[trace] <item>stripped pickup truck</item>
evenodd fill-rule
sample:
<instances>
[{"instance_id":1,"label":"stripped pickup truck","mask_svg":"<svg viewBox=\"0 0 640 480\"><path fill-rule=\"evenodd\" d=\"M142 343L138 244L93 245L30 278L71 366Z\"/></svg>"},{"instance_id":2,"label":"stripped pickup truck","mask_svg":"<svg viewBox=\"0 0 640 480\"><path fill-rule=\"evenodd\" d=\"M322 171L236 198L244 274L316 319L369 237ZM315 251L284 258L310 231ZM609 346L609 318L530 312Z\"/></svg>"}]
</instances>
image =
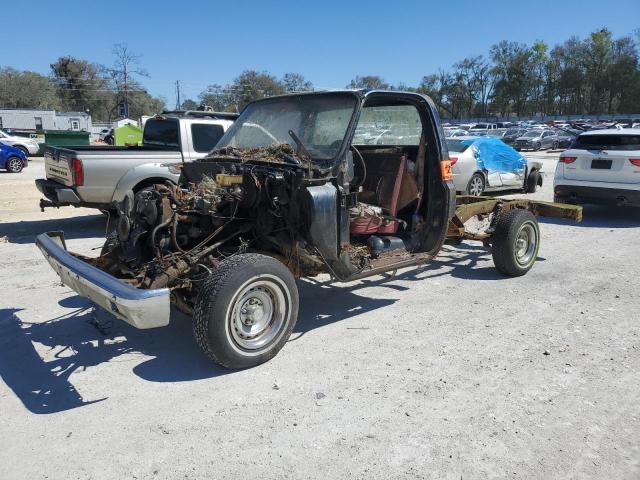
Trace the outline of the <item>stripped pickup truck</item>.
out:
<instances>
[{"instance_id":1,"label":"stripped pickup truck","mask_svg":"<svg viewBox=\"0 0 640 480\"><path fill-rule=\"evenodd\" d=\"M105 146L48 147L45 152L45 163L46 179L36 179L36 187L46 197L40 201L40 208L68 206L96 208L101 210L115 212L115 204L122 201L129 192L134 193L154 183L166 181L177 183L179 172L172 172L169 166L203 158L214 146L237 117L235 113L188 111L184 112L168 112L147 120L143 133L142 145L117 147Z\"/></svg>"},{"instance_id":2,"label":"stripped pickup truck","mask_svg":"<svg viewBox=\"0 0 640 480\"><path fill-rule=\"evenodd\" d=\"M116 232L107 238L100 257L90 258L67 252L62 232L38 235L37 244L62 281L78 293L138 328L162 327L170 321L170 304L192 316L196 341L208 357L231 369L257 365L270 359L285 345L297 320L299 299L295 278L327 273L336 281L348 281L424 263L435 257L446 241L478 240L491 248L496 268L507 276L524 275L536 261L541 238L535 214L581 220L581 207L541 202L481 197L456 197L449 157L435 106L428 97L415 93L383 91L341 91L286 95L250 103L206 158L183 164L178 187L165 181L149 186L120 202ZM356 144L357 132L378 124L389 125L398 135L386 134L387 145Z\"/></svg>"}]
</instances>

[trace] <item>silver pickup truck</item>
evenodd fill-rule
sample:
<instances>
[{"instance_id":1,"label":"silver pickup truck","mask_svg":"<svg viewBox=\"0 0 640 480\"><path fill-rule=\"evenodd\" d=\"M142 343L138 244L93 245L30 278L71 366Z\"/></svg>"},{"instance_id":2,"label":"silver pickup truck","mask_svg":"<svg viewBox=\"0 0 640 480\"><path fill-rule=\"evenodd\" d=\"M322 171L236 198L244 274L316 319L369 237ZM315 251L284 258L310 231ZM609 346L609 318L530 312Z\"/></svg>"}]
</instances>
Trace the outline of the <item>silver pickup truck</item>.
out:
<instances>
[{"instance_id":1,"label":"silver pickup truck","mask_svg":"<svg viewBox=\"0 0 640 480\"><path fill-rule=\"evenodd\" d=\"M164 113L146 121L142 145L121 147L101 146L47 147L45 154L45 166L46 178L35 180L37 188L46 197L40 200L40 208L68 206L95 208L108 211L114 209L114 205L124 199L128 192L134 193L150 185L168 180L176 184L180 173L171 172L169 165L201 159L213 148L224 133L234 123L237 113L191 112Z\"/></svg>"}]
</instances>

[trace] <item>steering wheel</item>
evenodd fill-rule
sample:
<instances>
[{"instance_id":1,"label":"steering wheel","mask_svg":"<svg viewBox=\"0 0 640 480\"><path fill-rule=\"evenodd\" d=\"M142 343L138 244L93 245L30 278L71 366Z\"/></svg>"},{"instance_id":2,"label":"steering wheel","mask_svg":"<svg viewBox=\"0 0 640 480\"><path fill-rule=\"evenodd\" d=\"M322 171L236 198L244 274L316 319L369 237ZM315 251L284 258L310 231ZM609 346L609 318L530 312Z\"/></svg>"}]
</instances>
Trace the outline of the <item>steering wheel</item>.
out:
<instances>
[{"instance_id":1,"label":"steering wheel","mask_svg":"<svg viewBox=\"0 0 640 480\"><path fill-rule=\"evenodd\" d=\"M360 164L360 172L357 172L361 175L356 174L356 168L354 163L354 178L353 182L355 189L359 189L363 185L366 178L367 171L366 164L362 155L359 151L355 146L351 145L350 150L354 153L354 157L357 157Z\"/></svg>"}]
</instances>

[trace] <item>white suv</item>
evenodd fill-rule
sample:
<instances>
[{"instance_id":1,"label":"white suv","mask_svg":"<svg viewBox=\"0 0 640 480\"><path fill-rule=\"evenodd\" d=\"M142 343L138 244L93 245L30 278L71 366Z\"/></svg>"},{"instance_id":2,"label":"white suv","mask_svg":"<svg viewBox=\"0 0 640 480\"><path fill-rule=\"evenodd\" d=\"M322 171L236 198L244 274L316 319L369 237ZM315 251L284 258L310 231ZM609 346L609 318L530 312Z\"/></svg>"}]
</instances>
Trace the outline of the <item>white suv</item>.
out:
<instances>
[{"instance_id":1,"label":"white suv","mask_svg":"<svg viewBox=\"0 0 640 480\"><path fill-rule=\"evenodd\" d=\"M0 130L0 143L18 148L24 152L28 156L37 154L40 148L39 143L35 140L30 138L18 136L12 136L8 134L2 130Z\"/></svg>"},{"instance_id":2,"label":"white suv","mask_svg":"<svg viewBox=\"0 0 640 480\"><path fill-rule=\"evenodd\" d=\"M640 129L607 129L586 132L579 135L570 149L562 153L556 168L554 182L554 201L564 203L592 203L640 206Z\"/></svg>"}]
</instances>

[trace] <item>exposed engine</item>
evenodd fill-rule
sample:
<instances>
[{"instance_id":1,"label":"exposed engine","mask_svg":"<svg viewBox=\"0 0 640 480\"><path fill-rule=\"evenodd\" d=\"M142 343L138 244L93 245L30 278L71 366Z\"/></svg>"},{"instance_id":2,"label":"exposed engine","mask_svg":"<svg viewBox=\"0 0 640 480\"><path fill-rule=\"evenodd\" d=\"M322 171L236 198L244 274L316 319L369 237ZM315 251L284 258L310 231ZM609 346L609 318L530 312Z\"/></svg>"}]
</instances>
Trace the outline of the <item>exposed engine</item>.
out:
<instances>
[{"instance_id":1,"label":"exposed engine","mask_svg":"<svg viewBox=\"0 0 640 480\"><path fill-rule=\"evenodd\" d=\"M168 182L150 186L125 199L121 204L116 231L105 244L100 266L122 279L142 288L190 288L210 274L219 261L232 255L249 251L270 252L293 271L306 274L321 271L322 264L304 238L305 226L304 199L291 200L305 190L299 187L307 179L305 168L293 163L277 165L224 161L218 158L184 164L180 188Z\"/></svg>"}]
</instances>

